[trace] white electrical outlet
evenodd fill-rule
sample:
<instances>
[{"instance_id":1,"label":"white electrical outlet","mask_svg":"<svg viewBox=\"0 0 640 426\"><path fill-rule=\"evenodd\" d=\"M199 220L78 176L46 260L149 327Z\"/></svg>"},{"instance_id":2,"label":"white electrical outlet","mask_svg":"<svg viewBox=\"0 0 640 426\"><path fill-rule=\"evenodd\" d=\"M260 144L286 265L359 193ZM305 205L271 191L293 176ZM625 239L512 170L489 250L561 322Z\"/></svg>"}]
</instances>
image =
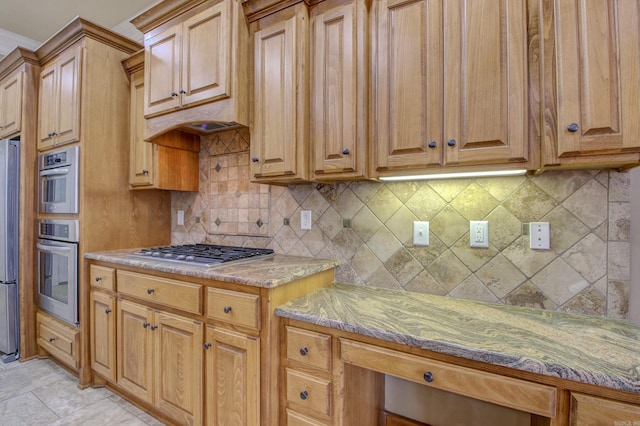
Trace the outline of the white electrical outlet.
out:
<instances>
[{"instance_id":1,"label":"white electrical outlet","mask_svg":"<svg viewBox=\"0 0 640 426\"><path fill-rule=\"evenodd\" d=\"M178 210L177 213L177 225L180 226L184 226L184 211L180 210Z\"/></svg>"},{"instance_id":2,"label":"white electrical outlet","mask_svg":"<svg viewBox=\"0 0 640 426\"><path fill-rule=\"evenodd\" d=\"M425 221L413 221L413 246L429 246L429 222Z\"/></svg>"},{"instance_id":3,"label":"white electrical outlet","mask_svg":"<svg viewBox=\"0 0 640 426\"><path fill-rule=\"evenodd\" d=\"M540 250L550 249L550 227L548 222L530 222L530 248Z\"/></svg>"},{"instance_id":4,"label":"white electrical outlet","mask_svg":"<svg viewBox=\"0 0 640 426\"><path fill-rule=\"evenodd\" d=\"M301 213L301 225L300 225L302 230L311 230L312 226L312 211L308 210L302 210Z\"/></svg>"},{"instance_id":5,"label":"white electrical outlet","mask_svg":"<svg viewBox=\"0 0 640 426\"><path fill-rule=\"evenodd\" d=\"M488 221L470 221L470 247L486 248L490 247L489 246Z\"/></svg>"}]
</instances>

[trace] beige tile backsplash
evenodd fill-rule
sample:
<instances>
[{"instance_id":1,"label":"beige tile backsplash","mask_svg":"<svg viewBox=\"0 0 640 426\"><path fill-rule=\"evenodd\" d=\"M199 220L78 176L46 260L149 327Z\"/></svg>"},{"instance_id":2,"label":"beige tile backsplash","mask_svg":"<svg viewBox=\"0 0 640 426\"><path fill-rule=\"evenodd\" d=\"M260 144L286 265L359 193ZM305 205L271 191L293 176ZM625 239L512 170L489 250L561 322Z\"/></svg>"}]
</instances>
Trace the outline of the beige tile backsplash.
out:
<instances>
[{"instance_id":1,"label":"beige tile backsplash","mask_svg":"<svg viewBox=\"0 0 640 426\"><path fill-rule=\"evenodd\" d=\"M341 259L342 263L335 273L338 281L491 302L619 318L628 316L630 272L630 199L628 174L606 171L545 172L539 176L389 183L366 181L299 185L287 187L254 184L249 181L249 136L247 130L233 130L203 138L200 156L200 193L172 193L173 216L179 210L185 210L185 226L173 226L171 241L175 244L202 242L270 247L278 253ZM537 251L528 248L528 236L523 235L523 225L533 221L549 222L551 229L551 250ZM491 247L483 249L469 247L469 220L488 220ZM412 223L415 219L430 221L430 247L412 247ZM312 210L313 226L308 232L300 229L300 210Z\"/></svg>"}]
</instances>

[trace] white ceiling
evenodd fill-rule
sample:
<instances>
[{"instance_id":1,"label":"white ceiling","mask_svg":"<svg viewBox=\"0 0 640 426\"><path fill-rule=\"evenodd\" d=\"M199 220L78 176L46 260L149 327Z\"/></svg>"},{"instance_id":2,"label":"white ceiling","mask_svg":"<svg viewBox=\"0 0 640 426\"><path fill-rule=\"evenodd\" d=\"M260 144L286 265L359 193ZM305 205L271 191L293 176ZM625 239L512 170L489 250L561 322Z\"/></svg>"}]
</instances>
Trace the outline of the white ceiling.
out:
<instances>
[{"instance_id":1,"label":"white ceiling","mask_svg":"<svg viewBox=\"0 0 640 426\"><path fill-rule=\"evenodd\" d=\"M77 16L81 17L115 31L137 41L142 42L142 35L128 21L160 0L0 0L0 58L7 54L18 45L32 49L36 48L65 26L69 22Z\"/></svg>"}]
</instances>

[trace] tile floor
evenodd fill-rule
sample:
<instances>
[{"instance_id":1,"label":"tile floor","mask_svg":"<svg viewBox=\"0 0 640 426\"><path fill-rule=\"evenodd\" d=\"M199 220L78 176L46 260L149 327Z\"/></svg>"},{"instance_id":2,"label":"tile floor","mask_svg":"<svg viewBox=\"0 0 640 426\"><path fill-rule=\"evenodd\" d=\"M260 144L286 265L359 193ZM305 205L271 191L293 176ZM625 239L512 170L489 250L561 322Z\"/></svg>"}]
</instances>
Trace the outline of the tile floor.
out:
<instances>
[{"instance_id":1,"label":"tile floor","mask_svg":"<svg viewBox=\"0 0 640 426\"><path fill-rule=\"evenodd\" d=\"M77 388L78 379L50 360L44 359L37 359L24 362L0 363L0 425L27 425L31 426L52 425L111 425L143 426L148 425L162 425L162 423L105 388L89 388L82 390Z\"/></svg>"}]
</instances>

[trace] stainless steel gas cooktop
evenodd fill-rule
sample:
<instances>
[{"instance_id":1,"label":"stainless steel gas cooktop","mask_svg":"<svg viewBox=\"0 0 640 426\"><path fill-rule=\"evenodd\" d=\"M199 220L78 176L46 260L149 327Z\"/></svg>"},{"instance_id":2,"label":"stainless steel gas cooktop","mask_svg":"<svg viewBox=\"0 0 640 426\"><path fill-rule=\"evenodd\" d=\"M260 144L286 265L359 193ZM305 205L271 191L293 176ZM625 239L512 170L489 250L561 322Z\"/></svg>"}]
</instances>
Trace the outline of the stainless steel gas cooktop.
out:
<instances>
[{"instance_id":1,"label":"stainless steel gas cooktop","mask_svg":"<svg viewBox=\"0 0 640 426\"><path fill-rule=\"evenodd\" d=\"M210 267L237 261L274 255L274 251L271 249L227 246L206 244L191 244L189 245L182 245L145 248L138 252L130 254L127 257L137 258L141 258L180 263L205 267Z\"/></svg>"}]
</instances>

